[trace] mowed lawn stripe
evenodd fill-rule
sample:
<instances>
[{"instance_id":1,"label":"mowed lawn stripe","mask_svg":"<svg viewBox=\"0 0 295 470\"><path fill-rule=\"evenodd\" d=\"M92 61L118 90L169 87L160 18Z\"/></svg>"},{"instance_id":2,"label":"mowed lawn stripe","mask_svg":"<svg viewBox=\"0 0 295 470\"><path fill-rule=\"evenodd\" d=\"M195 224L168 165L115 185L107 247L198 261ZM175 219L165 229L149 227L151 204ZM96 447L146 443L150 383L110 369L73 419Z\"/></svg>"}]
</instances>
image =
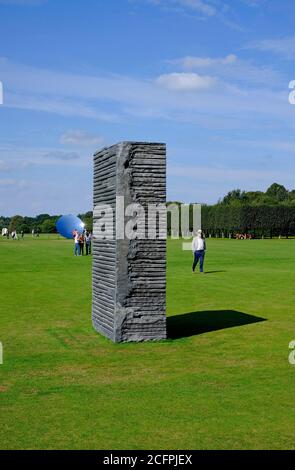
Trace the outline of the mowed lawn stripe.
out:
<instances>
[{"instance_id":1,"label":"mowed lawn stripe","mask_svg":"<svg viewBox=\"0 0 295 470\"><path fill-rule=\"evenodd\" d=\"M191 273L192 254L183 250L181 240L168 240L167 285L168 341L134 344L113 344L93 330L91 323L91 258L73 257L73 243L52 237L33 239L28 236L23 241L0 240L1 297L0 312L0 337L4 350L4 363L0 367L0 442L3 449L35 448L84 449L177 449L294 448L295 414L292 398L295 375L295 368L288 363L288 344L295 336L294 318L295 240L243 240L208 239L204 275Z\"/></svg>"}]
</instances>

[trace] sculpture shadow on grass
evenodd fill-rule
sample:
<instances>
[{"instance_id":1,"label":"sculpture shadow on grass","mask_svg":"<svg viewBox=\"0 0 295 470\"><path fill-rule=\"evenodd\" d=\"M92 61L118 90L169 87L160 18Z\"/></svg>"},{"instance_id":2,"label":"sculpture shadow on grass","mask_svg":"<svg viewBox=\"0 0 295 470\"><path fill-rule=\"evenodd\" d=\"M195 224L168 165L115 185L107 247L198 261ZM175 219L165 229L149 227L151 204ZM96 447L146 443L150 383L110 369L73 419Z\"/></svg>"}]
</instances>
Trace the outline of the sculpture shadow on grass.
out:
<instances>
[{"instance_id":1,"label":"sculpture shadow on grass","mask_svg":"<svg viewBox=\"0 0 295 470\"><path fill-rule=\"evenodd\" d=\"M266 321L266 319L261 317L256 316L233 310L216 310L212 311L203 311L187 313L173 316L167 318L167 339L178 339L197 335L213 331L250 324L260 322Z\"/></svg>"}]
</instances>

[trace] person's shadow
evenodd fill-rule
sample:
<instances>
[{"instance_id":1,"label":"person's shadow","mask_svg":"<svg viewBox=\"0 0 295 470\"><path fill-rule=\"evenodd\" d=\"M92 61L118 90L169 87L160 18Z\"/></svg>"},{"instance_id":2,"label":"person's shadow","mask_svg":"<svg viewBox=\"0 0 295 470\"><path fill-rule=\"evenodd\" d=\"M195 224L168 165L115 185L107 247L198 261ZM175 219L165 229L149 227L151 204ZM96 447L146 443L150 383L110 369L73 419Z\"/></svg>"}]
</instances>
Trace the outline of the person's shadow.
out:
<instances>
[{"instance_id":1,"label":"person's shadow","mask_svg":"<svg viewBox=\"0 0 295 470\"><path fill-rule=\"evenodd\" d=\"M217 270L213 271L205 271L204 274L211 274L220 273L224 273L227 271L223 270Z\"/></svg>"},{"instance_id":2,"label":"person's shadow","mask_svg":"<svg viewBox=\"0 0 295 470\"><path fill-rule=\"evenodd\" d=\"M171 316L167 318L167 339L176 339L193 336L212 331L250 324L265 321L267 319L233 310L215 310L213 311L205 311L185 313L185 314Z\"/></svg>"}]
</instances>

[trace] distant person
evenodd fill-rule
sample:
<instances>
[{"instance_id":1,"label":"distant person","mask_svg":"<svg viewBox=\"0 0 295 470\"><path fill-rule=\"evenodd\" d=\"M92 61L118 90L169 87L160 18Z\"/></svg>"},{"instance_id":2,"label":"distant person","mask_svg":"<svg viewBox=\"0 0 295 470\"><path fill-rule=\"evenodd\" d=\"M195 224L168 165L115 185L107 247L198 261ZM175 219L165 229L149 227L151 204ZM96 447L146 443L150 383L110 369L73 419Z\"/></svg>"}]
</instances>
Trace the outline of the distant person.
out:
<instances>
[{"instance_id":1,"label":"distant person","mask_svg":"<svg viewBox=\"0 0 295 470\"><path fill-rule=\"evenodd\" d=\"M18 236L16 230L15 230L11 233L12 239L17 240L18 240Z\"/></svg>"},{"instance_id":2,"label":"distant person","mask_svg":"<svg viewBox=\"0 0 295 470\"><path fill-rule=\"evenodd\" d=\"M79 237L80 254L80 255L84 256L84 245L85 239L83 234L80 234Z\"/></svg>"},{"instance_id":3,"label":"distant person","mask_svg":"<svg viewBox=\"0 0 295 470\"><path fill-rule=\"evenodd\" d=\"M23 240L24 236L24 231L22 229L21 233L21 237Z\"/></svg>"},{"instance_id":4,"label":"distant person","mask_svg":"<svg viewBox=\"0 0 295 470\"><path fill-rule=\"evenodd\" d=\"M203 230L198 230L195 237L193 238L192 245L192 249L194 257L194 259L192 269L193 274L197 265L200 260L200 273L204 273L204 262L206 247L206 243L204 235L202 231Z\"/></svg>"},{"instance_id":5,"label":"distant person","mask_svg":"<svg viewBox=\"0 0 295 470\"><path fill-rule=\"evenodd\" d=\"M80 247L79 238L79 234L77 230L74 230L73 234L74 240L74 254L75 256L79 256L80 254Z\"/></svg>"},{"instance_id":6,"label":"distant person","mask_svg":"<svg viewBox=\"0 0 295 470\"><path fill-rule=\"evenodd\" d=\"M34 238L35 232L34 228L33 230L32 228L32 238Z\"/></svg>"},{"instance_id":7,"label":"distant person","mask_svg":"<svg viewBox=\"0 0 295 470\"><path fill-rule=\"evenodd\" d=\"M85 240L86 244L85 242L86 250L86 255L91 255L91 249L92 237L92 233L90 232L86 232Z\"/></svg>"}]
</instances>

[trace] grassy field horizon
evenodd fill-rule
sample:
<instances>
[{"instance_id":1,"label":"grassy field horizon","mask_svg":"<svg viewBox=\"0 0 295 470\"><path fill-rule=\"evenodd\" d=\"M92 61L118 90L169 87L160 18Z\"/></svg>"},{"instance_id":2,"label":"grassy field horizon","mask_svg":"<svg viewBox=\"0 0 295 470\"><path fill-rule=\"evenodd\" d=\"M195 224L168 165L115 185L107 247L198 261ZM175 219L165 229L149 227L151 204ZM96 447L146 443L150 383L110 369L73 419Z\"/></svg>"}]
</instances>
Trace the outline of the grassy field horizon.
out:
<instances>
[{"instance_id":1,"label":"grassy field horizon","mask_svg":"<svg viewBox=\"0 0 295 470\"><path fill-rule=\"evenodd\" d=\"M50 237L34 239L29 235L18 241L0 239L1 302L0 307L0 340L3 344L4 360L0 368L0 448L6 449L294 449L295 413L292 397L295 368L288 363L289 342L295 339L294 317L295 243L294 239L248 240L208 239L204 275L191 273L192 253L182 250L182 240L169 240L167 250L167 310L168 340L158 342L114 344L94 331L91 324L91 257L73 257L73 242Z\"/></svg>"}]
</instances>

